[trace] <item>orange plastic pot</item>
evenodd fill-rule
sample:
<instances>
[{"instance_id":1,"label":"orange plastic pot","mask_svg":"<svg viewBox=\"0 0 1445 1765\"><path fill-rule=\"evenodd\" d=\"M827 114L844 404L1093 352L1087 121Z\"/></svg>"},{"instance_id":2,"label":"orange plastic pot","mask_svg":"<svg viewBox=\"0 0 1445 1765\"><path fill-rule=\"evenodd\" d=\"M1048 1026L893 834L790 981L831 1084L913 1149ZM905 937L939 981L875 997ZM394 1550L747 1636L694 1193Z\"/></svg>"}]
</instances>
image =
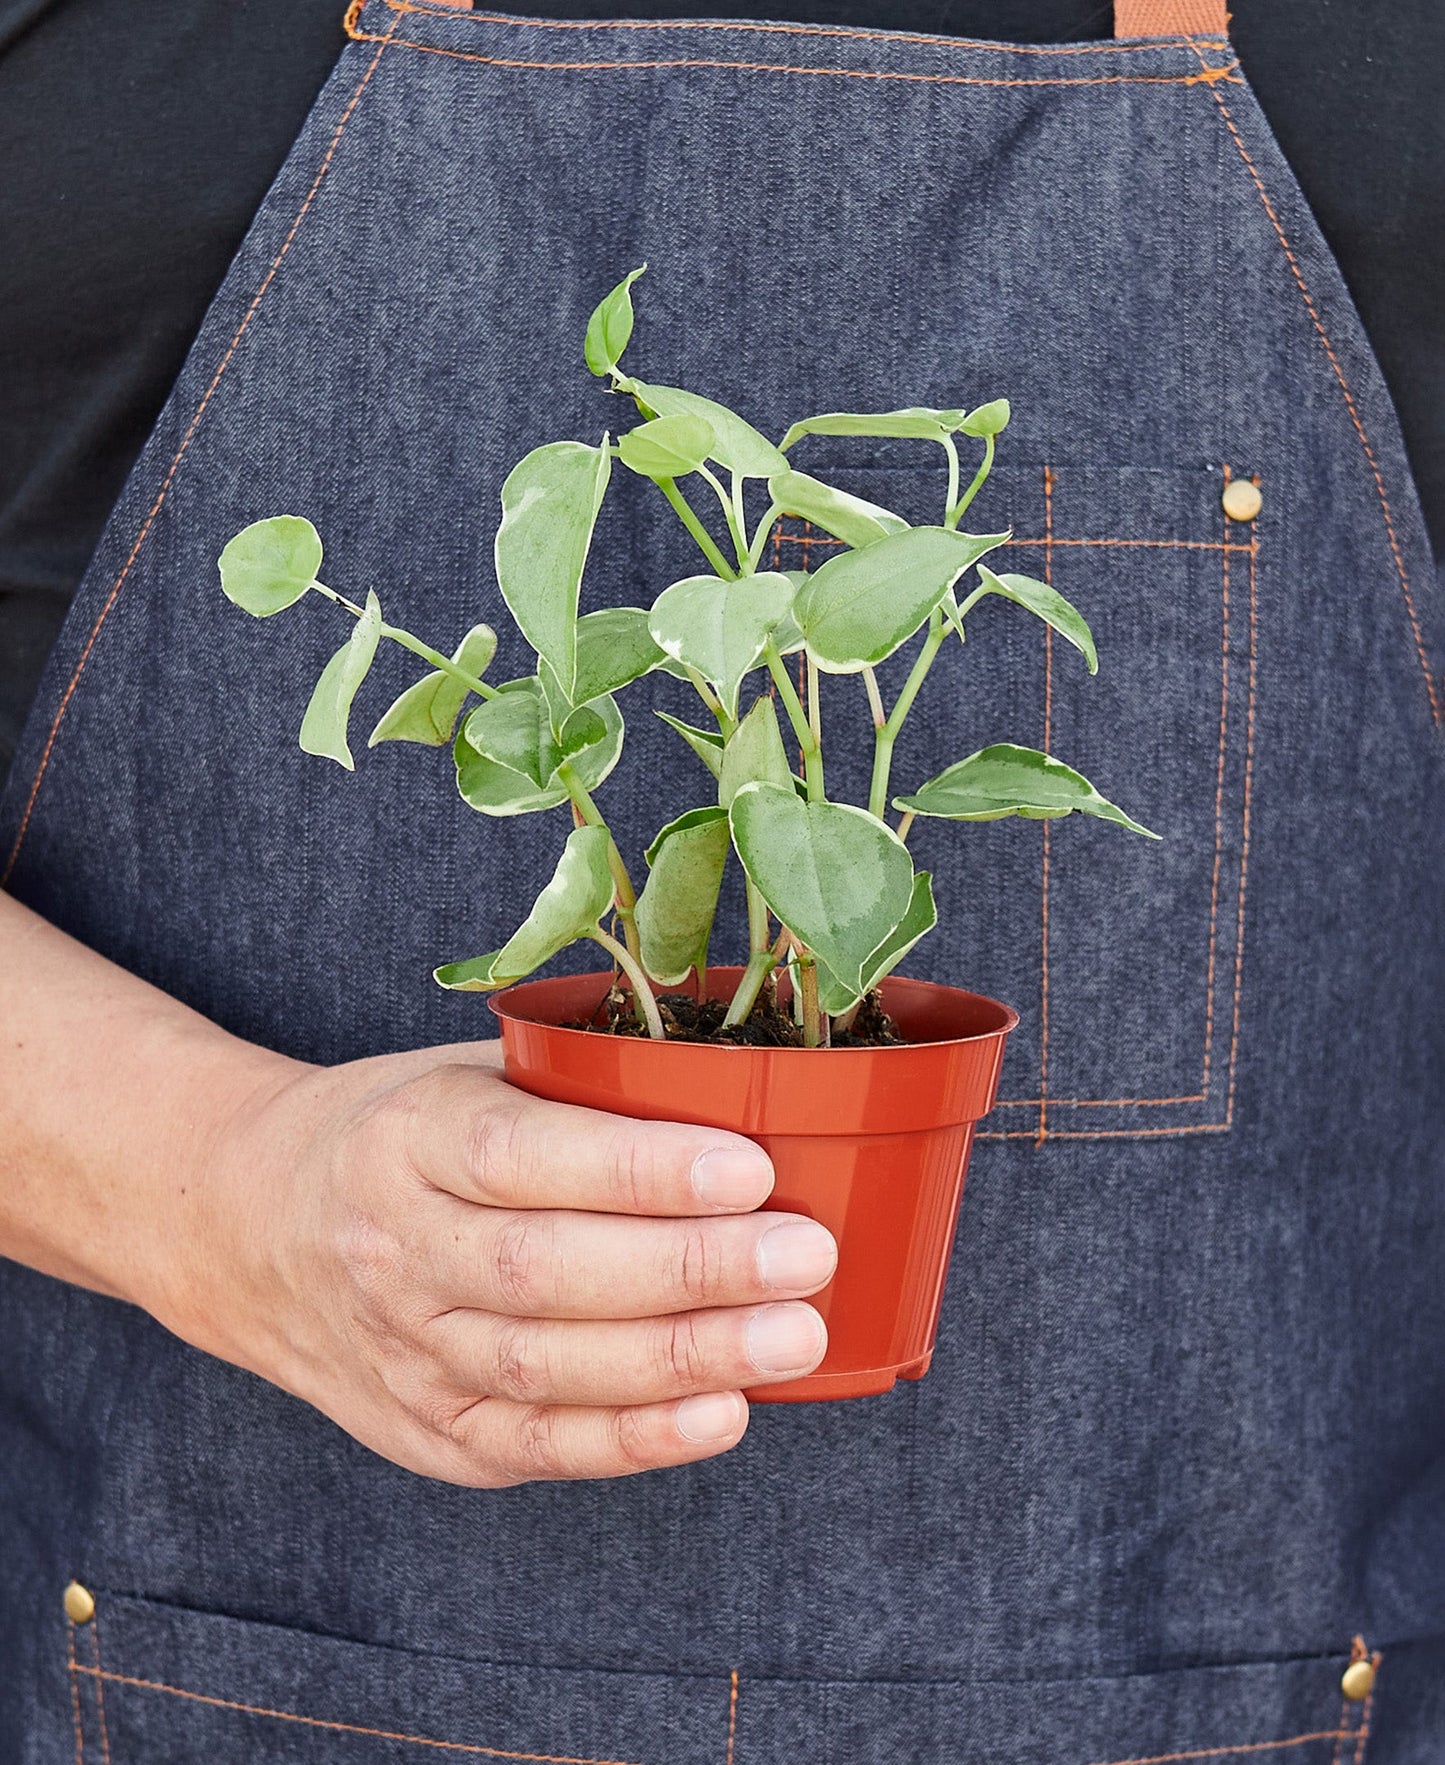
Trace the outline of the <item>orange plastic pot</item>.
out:
<instances>
[{"instance_id":1,"label":"orange plastic pot","mask_svg":"<svg viewBox=\"0 0 1445 1765\"><path fill-rule=\"evenodd\" d=\"M888 1391L898 1378L919 1379L929 1367L975 1124L993 1105L1006 1038L1019 1020L1011 1008L982 995L894 976L882 984L884 1005L909 1041L906 1045L836 1050L758 1048L610 1036L562 1026L591 1020L614 983L610 973L532 981L510 988L490 1001L500 1020L508 1081L537 1096L647 1119L686 1120L743 1133L767 1149L777 1180L766 1208L806 1214L831 1230L840 1248L835 1278L813 1301L827 1323L830 1344L820 1367L808 1376L748 1391L753 1402L793 1402L868 1396ZM709 969L709 994L730 998L741 970Z\"/></svg>"}]
</instances>

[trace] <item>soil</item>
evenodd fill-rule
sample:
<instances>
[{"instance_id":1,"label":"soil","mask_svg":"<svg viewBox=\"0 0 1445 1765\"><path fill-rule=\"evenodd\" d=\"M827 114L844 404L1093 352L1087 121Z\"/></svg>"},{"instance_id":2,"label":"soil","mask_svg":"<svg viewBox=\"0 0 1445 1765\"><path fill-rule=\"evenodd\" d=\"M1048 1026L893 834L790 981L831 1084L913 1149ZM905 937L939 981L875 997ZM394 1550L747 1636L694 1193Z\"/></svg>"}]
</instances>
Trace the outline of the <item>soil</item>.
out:
<instances>
[{"instance_id":1,"label":"soil","mask_svg":"<svg viewBox=\"0 0 1445 1765\"><path fill-rule=\"evenodd\" d=\"M680 993L660 995L657 1004L669 1040L760 1047L802 1047L802 1033L789 1011L782 1010L764 994L760 997L746 1021L739 1025L724 1026L728 1001ZM904 1044L906 1040L882 1005L879 993L873 992L864 999L849 1031L834 1034L830 1045L835 1048L875 1047ZM563 1026L618 1036L646 1037L648 1029L637 1020L629 992L614 986L591 1019Z\"/></svg>"}]
</instances>

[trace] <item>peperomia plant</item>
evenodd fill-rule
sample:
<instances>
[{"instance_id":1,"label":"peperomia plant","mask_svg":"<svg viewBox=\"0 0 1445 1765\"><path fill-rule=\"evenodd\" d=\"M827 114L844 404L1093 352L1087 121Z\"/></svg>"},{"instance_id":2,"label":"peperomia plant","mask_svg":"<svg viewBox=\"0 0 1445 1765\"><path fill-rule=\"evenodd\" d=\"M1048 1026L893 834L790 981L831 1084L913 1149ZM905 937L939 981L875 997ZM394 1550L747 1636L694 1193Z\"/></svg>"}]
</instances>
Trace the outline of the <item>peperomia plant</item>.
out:
<instances>
[{"instance_id":1,"label":"peperomia plant","mask_svg":"<svg viewBox=\"0 0 1445 1765\"><path fill-rule=\"evenodd\" d=\"M384 638L431 665L383 714L369 737L451 747L460 796L490 817L569 809L575 827L526 921L500 949L434 971L446 988L492 990L521 980L579 939L598 942L629 980L636 1014L655 1038L667 1033L657 989L705 983L713 920L730 852L742 861L749 955L723 1024L741 1026L787 968L801 1043L823 1046L937 921L929 871L916 871L906 840L917 817L970 821L1083 813L1154 838L1075 771L1039 750L999 743L967 756L890 805L902 818L887 824L895 746L936 658L982 598L1000 595L1043 621L1098 667L1087 621L1052 586L983 563L1010 535L967 533L959 525L990 470L1009 405L814 415L793 424L776 445L732 410L689 391L636 379L619 366L634 326L631 286L646 266L630 273L593 311L584 340L588 368L634 402L642 420L613 440L552 442L530 451L504 480L494 560L501 597L536 657L536 673L496 685L485 678L497 641L487 624L474 625L448 655L385 621L375 592L360 606L319 581L323 545L310 521L288 514L253 523L229 542L218 561L225 595L253 616L270 617L311 593L344 608L356 625L319 678L300 725L301 748L353 768L347 733L350 709ZM615 695L657 668L691 683L703 708L701 725L658 712L712 775L709 800L666 824L648 847L641 893L593 794L617 765L625 732ZM581 587L593 533L615 463L657 484L708 566L664 587L649 608L616 607L579 616ZM817 435L914 438L939 446L946 471L938 524L919 526L793 467L792 449ZM858 710L871 721L874 760L866 806L829 797L819 674L859 676ZM816 571L761 570L768 537L783 514L807 519L842 543ZM875 669L921 634L911 668L892 706L886 706ZM958 436L982 444L977 470L962 489ZM750 523L745 486L765 483L767 507ZM779 705L800 755L796 770L783 740Z\"/></svg>"}]
</instances>

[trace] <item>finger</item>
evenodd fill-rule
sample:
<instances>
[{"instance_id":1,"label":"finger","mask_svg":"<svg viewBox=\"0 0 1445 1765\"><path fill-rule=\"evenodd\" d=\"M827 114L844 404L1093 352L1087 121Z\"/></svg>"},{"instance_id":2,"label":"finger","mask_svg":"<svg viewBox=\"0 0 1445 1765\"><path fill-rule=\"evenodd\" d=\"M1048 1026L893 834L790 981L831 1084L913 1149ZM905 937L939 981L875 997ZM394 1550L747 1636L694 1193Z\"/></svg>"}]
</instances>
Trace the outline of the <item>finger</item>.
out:
<instances>
[{"instance_id":1,"label":"finger","mask_svg":"<svg viewBox=\"0 0 1445 1765\"><path fill-rule=\"evenodd\" d=\"M634 1406L799 1376L816 1368L827 1347L826 1327L814 1308L800 1301L755 1307L679 1313L656 1319L575 1322L457 1311L435 1321L427 1333L428 1344L458 1390L501 1397L517 1403Z\"/></svg>"},{"instance_id":2,"label":"finger","mask_svg":"<svg viewBox=\"0 0 1445 1765\"><path fill-rule=\"evenodd\" d=\"M470 1202L502 1207L559 1207L611 1213L670 1216L732 1212L757 1208L773 1189L772 1165L763 1150L745 1137L717 1129L680 1123L645 1121L530 1097L484 1067L459 1064L434 1068L390 1094L383 1109L399 1132L403 1154L413 1169L429 1183Z\"/></svg>"},{"instance_id":3,"label":"finger","mask_svg":"<svg viewBox=\"0 0 1445 1765\"><path fill-rule=\"evenodd\" d=\"M549 1210L476 1209L451 1202L437 1229L428 1233L416 1278L436 1309L466 1308L522 1317L591 1319L656 1317L679 1311L739 1305L815 1293L833 1277L837 1258L836 1243L827 1229L803 1216L773 1212L692 1220L650 1219Z\"/></svg>"},{"instance_id":4,"label":"finger","mask_svg":"<svg viewBox=\"0 0 1445 1765\"><path fill-rule=\"evenodd\" d=\"M447 1432L455 1449L474 1469L473 1478L486 1487L540 1480L572 1480L617 1477L701 1460L734 1447L747 1427L748 1407L740 1392L698 1394L678 1402L627 1408L570 1407L516 1404L499 1399L482 1399L457 1417Z\"/></svg>"}]
</instances>

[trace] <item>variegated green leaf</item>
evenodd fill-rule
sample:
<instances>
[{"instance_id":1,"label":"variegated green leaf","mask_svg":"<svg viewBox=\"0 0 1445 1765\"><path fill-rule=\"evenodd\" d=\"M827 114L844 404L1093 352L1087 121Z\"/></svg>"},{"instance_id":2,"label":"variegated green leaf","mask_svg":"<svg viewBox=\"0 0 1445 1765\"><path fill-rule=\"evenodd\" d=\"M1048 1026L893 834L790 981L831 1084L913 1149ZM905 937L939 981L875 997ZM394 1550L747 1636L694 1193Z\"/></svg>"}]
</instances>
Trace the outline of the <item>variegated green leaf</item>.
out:
<instances>
[{"instance_id":1,"label":"variegated green leaf","mask_svg":"<svg viewBox=\"0 0 1445 1765\"><path fill-rule=\"evenodd\" d=\"M1088 779L1061 762L1035 749L996 743L947 768L912 795L895 799L895 807L918 815L965 821L995 820L1014 815L1032 819L1057 818L1077 810L1155 840L1159 838L1101 795Z\"/></svg>"},{"instance_id":2,"label":"variegated green leaf","mask_svg":"<svg viewBox=\"0 0 1445 1765\"><path fill-rule=\"evenodd\" d=\"M449 742L469 689L446 673L434 669L405 690L385 712L372 731L368 745L373 747L384 741L397 740L442 747ZM463 670L480 679L495 654L497 643L495 631L483 623L471 628L451 658Z\"/></svg>"},{"instance_id":3,"label":"variegated green leaf","mask_svg":"<svg viewBox=\"0 0 1445 1765\"><path fill-rule=\"evenodd\" d=\"M319 679L304 714L298 743L306 753L334 759L347 770L354 770L354 761L346 738L351 705L375 658L380 638L382 622L381 606L374 591L368 593L363 616L359 618L346 644L328 662Z\"/></svg>"},{"instance_id":4,"label":"variegated green leaf","mask_svg":"<svg viewBox=\"0 0 1445 1765\"><path fill-rule=\"evenodd\" d=\"M693 667L713 683L729 715L735 715L739 688L743 677L761 661L770 635L789 613L794 591L790 579L779 573L766 573L729 580L707 575L686 578L665 589L654 604L649 620L650 634L663 651L677 661Z\"/></svg>"},{"instance_id":5,"label":"variegated green leaf","mask_svg":"<svg viewBox=\"0 0 1445 1765\"><path fill-rule=\"evenodd\" d=\"M230 600L255 617L268 617L292 605L306 592L319 573L323 556L322 545L313 523L301 516L281 515L252 523L229 541L218 559L223 591Z\"/></svg>"},{"instance_id":6,"label":"variegated green leaf","mask_svg":"<svg viewBox=\"0 0 1445 1765\"><path fill-rule=\"evenodd\" d=\"M679 986L694 967L706 967L707 948L730 843L727 813L719 807L692 810L663 827L648 849L649 876L637 903L636 920L644 967L653 979L665 986Z\"/></svg>"},{"instance_id":7,"label":"variegated green leaf","mask_svg":"<svg viewBox=\"0 0 1445 1765\"><path fill-rule=\"evenodd\" d=\"M1001 596L1025 608L1058 632L1084 655L1090 674L1097 673L1098 659L1090 627L1081 613L1049 584L1018 574L996 575L987 565L979 564L978 571L982 586L970 593L959 610L958 627L962 636L962 620L976 603L989 594Z\"/></svg>"},{"instance_id":8,"label":"variegated green leaf","mask_svg":"<svg viewBox=\"0 0 1445 1765\"><path fill-rule=\"evenodd\" d=\"M820 959L818 966L819 997L822 1009L830 1015L837 1016L848 1010L858 999L870 992L895 969L911 950L937 924L937 913L931 886L931 872L915 873L909 906L902 921L864 964L863 983L858 993L852 993Z\"/></svg>"}]
</instances>

